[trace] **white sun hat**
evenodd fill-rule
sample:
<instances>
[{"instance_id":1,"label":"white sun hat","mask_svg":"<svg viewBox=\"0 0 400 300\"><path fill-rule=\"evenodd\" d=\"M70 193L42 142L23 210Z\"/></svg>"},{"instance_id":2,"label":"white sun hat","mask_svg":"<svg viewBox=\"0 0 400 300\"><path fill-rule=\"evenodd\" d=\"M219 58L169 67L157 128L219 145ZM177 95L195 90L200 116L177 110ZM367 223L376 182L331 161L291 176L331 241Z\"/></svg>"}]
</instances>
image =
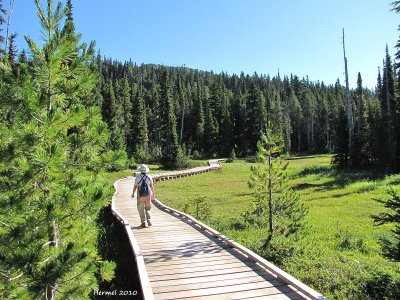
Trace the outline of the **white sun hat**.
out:
<instances>
[{"instance_id":1,"label":"white sun hat","mask_svg":"<svg viewBox=\"0 0 400 300\"><path fill-rule=\"evenodd\" d=\"M143 164L141 166L137 168L138 171L142 173L148 173L150 170L147 165Z\"/></svg>"}]
</instances>

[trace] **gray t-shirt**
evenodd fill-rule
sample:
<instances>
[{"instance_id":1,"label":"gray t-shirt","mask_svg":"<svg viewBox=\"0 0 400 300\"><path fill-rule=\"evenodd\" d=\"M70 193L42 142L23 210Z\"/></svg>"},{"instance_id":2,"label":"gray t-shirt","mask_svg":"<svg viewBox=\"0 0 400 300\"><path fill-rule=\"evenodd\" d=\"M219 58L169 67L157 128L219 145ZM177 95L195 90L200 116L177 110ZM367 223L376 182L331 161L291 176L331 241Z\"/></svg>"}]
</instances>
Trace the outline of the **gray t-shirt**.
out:
<instances>
[{"instance_id":1,"label":"gray t-shirt","mask_svg":"<svg viewBox=\"0 0 400 300\"><path fill-rule=\"evenodd\" d=\"M138 186L140 181L140 186L143 182L144 181L150 185L150 186L153 185L153 178L149 175L139 174L141 175L136 176L135 181L135 186ZM142 179L143 177L143 180Z\"/></svg>"}]
</instances>

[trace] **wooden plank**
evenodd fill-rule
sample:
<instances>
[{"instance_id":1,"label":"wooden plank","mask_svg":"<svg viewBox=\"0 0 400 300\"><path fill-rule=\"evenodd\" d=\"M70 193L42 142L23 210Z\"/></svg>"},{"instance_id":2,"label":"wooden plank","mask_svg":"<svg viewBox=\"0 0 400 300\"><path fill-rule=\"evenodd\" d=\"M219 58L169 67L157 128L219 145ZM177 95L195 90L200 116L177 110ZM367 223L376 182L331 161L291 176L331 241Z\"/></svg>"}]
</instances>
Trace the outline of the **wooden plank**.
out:
<instances>
[{"instance_id":1,"label":"wooden plank","mask_svg":"<svg viewBox=\"0 0 400 300\"><path fill-rule=\"evenodd\" d=\"M156 299L188 299L186 298L195 299L202 296L202 299L207 299L207 296L212 296L229 295L234 296L234 293L239 293L243 295L252 293L266 296L269 295L279 294L292 291L289 287L285 286L281 286L275 287L268 282L259 282L255 283L249 283L231 286L209 288L205 289L192 290L167 293L154 293Z\"/></svg>"},{"instance_id":2,"label":"wooden plank","mask_svg":"<svg viewBox=\"0 0 400 300\"><path fill-rule=\"evenodd\" d=\"M222 259L218 256L214 257L211 257L215 259L209 259L195 260L197 261L191 260L185 260L187 261L181 260L180 261L173 263L162 263L146 264L148 269L152 269L156 268L165 269L165 268L170 269L185 268L189 265L191 267L203 266L210 265L217 266L225 264L229 264L233 262L237 262L241 261L239 260L234 257L230 257L222 258ZM247 261L243 261L244 263Z\"/></svg>"},{"instance_id":3,"label":"wooden plank","mask_svg":"<svg viewBox=\"0 0 400 300\"><path fill-rule=\"evenodd\" d=\"M160 237L154 236L156 237L137 237L137 239L140 244L140 245L151 246L152 244L167 243L171 242L180 243L185 243L189 240L185 236L177 238L170 237L164 236L166 237ZM220 241L217 239L210 239L206 237L197 236L193 236L189 241L195 242Z\"/></svg>"},{"instance_id":4,"label":"wooden plank","mask_svg":"<svg viewBox=\"0 0 400 300\"><path fill-rule=\"evenodd\" d=\"M203 254L195 256L175 257L171 257L170 259L162 261L155 261L153 258L149 257L144 257L146 264L151 265L155 264L156 265L166 265L166 266L178 264L194 263L199 262L203 262L204 260L211 261L218 261L230 258L238 259L236 257L231 254L227 251L225 251L218 254L219 255L211 254ZM240 258L241 261L246 261L246 259L244 259Z\"/></svg>"},{"instance_id":5,"label":"wooden plank","mask_svg":"<svg viewBox=\"0 0 400 300\"><path fill-rule=\"evenodd\" d=\"M138 242L140 246L143 250L148 249L169 249L170 247L174 247L175 249L188 248L188 247L193 248L206 247L213 246L230 247L225 244L226 243L221 242L218 240L214 241L208 240L186 241L156 241L154 242L150 240L144 240L140 241L140 239Z\"/></svg>"},{"instance_id":6,"label":"wooden plank","mask_svg":"<svg viewBox=\"0 0 400 300\"><path fill-rule=\"evenodd\" d=\"M199 283L197 282L193 282L183 285L172 285L157 287L153 287L153 293L168 293L173 292L193 290L200 289L207 289L217 287L224 287L243 284L250 283L264 282L266 280L260 276L254 275L256 276L251 276L242 278L230 279L211 281ZM274 286L278 286L284 284L277 280L270 280L269 282Z\"/></svg>"},{"instance_id":7,"label":"wooden plank","mask_svg":"<svg viewBox=\"0 0 400 300\"><path fill-rule=\"evenodd\" d=\"M199 253L206 252L204 253L211 252L216 253L224 251L224 249L229 248L229 246L214 244L216 245L210 244L205 244L203 245L195 245L193 246L189 245L186 247L182 247L178 248L171 246L167 246L159 248L154 249L141 249L141 252L148 255L158 255L163 253L167 253L171 255L175 254L175 255L187 253Z\"/></svg>"},{"instance_id":8,"label":"wooden plank","mask_svg":"<svg viewBox=\"0 0 400 300\"><path fill-rule=\"evenodd\" d=\"M213 276L225 274L237 273L247 271L250 269L247 267L236 267L238 268L222 269L216 269L214 270L195 273L187 273L179 274L179 276L178 276L174 274L170 275L151 276L150 280L151 282L168 280L172 280L178 278L182 279L189 278L196 278L195 280L196 282L198 277L204 277L209 276L210 278ZM249 270L260 270L262 269L257 267Z\"/></svg>"},{"instance_id":9,"label":"wooden plank","mask_svg":"<svg viewBox=\"0 0 400 300\"><path fill-rule=\"evenodd\" d=\"M164 275L175 274L179 276L178 274L189 273L195 275L200 272L208 271L212 271L216 269L216 265L194 266L188 265L190 266L183 266L180 268L174 268L172 269L164 268L148 270L148 273L150 277L155 276L160 276ZM231 269L235 269L239 267L250 267L242 262L238 261L236 262L232 262L228 264L226 264L218 265L218 270Z\"/></svg>"},{"instance_id":10,"label":"wooden plank","mask_svg":"<svg viewBox=\"0 0 400 300\"><path fill-rule=\"evenodd\" d=\"M241 279L250 277L259 276L268 280L276 280L276 277L264 274L266 273L262 270L253 270L249 269L238 273L230 273L226 274L214 275L207 277L197 277L194 282L193 278L177 278L169 280L163 281L152 281L151 284L153 288L159 287L178 286L182 286L186 285L204 283L209 282L224 281L236 279Z\"/></svg>"},{"instance_id":11,"label":"wooden plank","mask_svg":"<svg viewBox=\"0 0 400 300\"><path fill-rule=\"evenodd\" d=\"M197 243L193 243L177 242L170 241L166 242L162 242L158 243L146 244L139 243L142 250L155 250L170 249L174 249L178 251L180 251L186 249L197 249L199 248L220 246L222 247L226 245L217 244L217 243L213 244L206 241L198 241Z\"/></svg>"},{"instance_id":12,"label":"wooden plank","mask_svg":"<svg viewBox=\"0 0 400 300\"><path fill-rule=\"evenodd\" d=\"M298 300L307 299L296 291L292 291L292 292L285 293L273 295L269 295L268 298L268 300ZM232 299L240 299L259 300L265 300L265 296L247 297L246 295L242 295L240 296L233 296Z\"/></svg>"}]
</instances>

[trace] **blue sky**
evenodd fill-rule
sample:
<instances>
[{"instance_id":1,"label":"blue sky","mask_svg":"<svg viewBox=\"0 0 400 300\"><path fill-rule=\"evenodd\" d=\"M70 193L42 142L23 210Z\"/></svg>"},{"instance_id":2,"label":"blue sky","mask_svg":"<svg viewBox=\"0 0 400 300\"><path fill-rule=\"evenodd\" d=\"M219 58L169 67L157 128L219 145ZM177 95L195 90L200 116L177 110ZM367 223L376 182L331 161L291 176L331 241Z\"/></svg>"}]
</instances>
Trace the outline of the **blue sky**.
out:
<instances>
[{"instance_id":1,"label":"blue sky","mask_svg":"<svg viewBox=\"0 0 400 300\"><path fill-rule=\"evenodd\" d=\"M400 16L391 11L390 1L382 0L193 0L74 0L73 4L77 31L82 33L84 42L94 40L103 55L121 60L131 59L138 63L152 63L176 66L183 66L207 71L235 73L239 74L242 70L247 74L254 73L276 75L279 68L281 75L295 74L300 77L307 76L313 81L323 81L327 84L333 84L338 77L344 83L343 56L341 38L343 27L345 29L350 85L355 87L358 72L361 72L364 85L372 88L376 85L377 69L382 63L387 42L392 58L395 52L394 47L399 36L397 28L400 23ZM14 12L11 21L11 31L19 33L18 44L19 48L27 48L22 35L28 35L36 41L40 40L40 27L33 0L15 0ZM5 7L9 3L5 0Z\"/></svg>"}]
</instances>

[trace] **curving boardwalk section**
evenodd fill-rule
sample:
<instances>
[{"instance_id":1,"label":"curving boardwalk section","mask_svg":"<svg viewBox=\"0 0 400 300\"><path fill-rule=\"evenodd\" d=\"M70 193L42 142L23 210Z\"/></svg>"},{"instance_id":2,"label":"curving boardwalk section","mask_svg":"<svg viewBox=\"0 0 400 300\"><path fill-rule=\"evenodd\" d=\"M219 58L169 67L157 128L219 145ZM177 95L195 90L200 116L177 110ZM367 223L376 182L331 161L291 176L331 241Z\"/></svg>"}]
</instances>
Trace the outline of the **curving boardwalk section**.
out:
<instances>
[{"instance_id":1,"label":"curving boardwalk section","mask_svg":"<svg viewBox=\"0 0 400 300\"><path fill-rule=\"evenodd\" d=\"M130 199L134 178L128 177L115 183L116 192L113 198L112 206L115 216L124 223L136 258L143 291L145 299L325 299L322 296L254 253L187 215L165 206L157 200L153 202L152 215L153 226L146 228L139 227L140 219L136 209L136 200ZM209 166L182 171L173 173L154 175L155 181L165 180L198 174L221 168L217 161L210 161Z\"/></svg>"}]
</instances>

